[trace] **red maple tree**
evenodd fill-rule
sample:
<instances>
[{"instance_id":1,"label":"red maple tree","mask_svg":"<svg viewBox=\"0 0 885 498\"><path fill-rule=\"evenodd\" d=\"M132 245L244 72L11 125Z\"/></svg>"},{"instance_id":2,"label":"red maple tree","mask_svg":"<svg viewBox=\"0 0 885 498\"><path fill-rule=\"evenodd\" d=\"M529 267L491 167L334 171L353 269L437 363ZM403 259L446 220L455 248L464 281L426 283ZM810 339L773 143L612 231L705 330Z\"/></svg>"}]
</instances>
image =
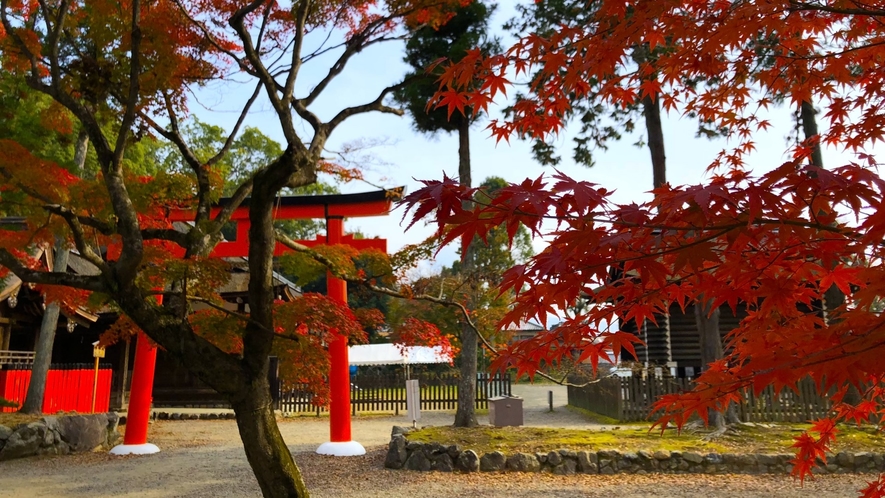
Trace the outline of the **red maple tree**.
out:
<instances>
[{"instance_id":1,"label":"red maple tree","mask_svg":"<svg viewBox=\"0 0 885 498\"><path fill-rule=\"evenodd\" d=\"M885 115L883 54L885 4L879 2L774 0L765 2L667 0L651 1L598 0L589 22L578 26L563 25L548 38L529 33L503 54L484 58L477 50L458 63L444 65L437 105L459 112L467 106L483 110L517 78L526 78L531 92L505 120L493 120L488 129L499 140L518 136L541 137L563 130L571 99L586 95L592 82L596 97L606 104L633 104L647 95L657 96L668 111L689 114L727 131L733 145L710 160L711 180L701 185L655 188L652 202L615 204L605 187L575 180L557 172L502 189L493 200L465 211L462 204L475 193L450 179L430 182L407 198L414 219L433 217L444 241L483 235L502 223L513 232L520 222L550 243L541 254L507 272L501 289L515 291L517 301L507 321L536 316L540 320L585 298L593 303L554 331L500 352L496 367L515 366L520 373L535 372L541 361L562 360L577 348L590 361L633 348L635 336L607 330L613 320L641 323L676 306L711 300L713 306L746 304L748 315L727 337L727 357L707 366L690 392L665 396L657 402L658 424L682 426L694 414L706 420L708 409L720 411L749 391L794 389L807 377L833 402L833 414L797 439L793 473L803 479L836 440L835 422L878 422L885 411L884 317L881 312L885 286L883 252L885 181L878 175L871 145L881 138ZM794 147L792 159L759 176L748 170L745 163L756 135L770 126L762 111L773 104L777 94L797 109L804 102L822 102L828 127ZM818 143L836 146L854 153L857 159L825 171L810 159ZM635 46L647 46L655 59L637 64L628 55ZM881 478L864 491L866 496L882 496L885 481ZM860 391L860 401L847 402L848 389Z\"/></svg>"},{"instance_id":2,"label":"red maple tree","mask_svg":"<svg viewBox=\"0 0 885 498\"><path fill-rule=\"evenodd\" d=\"M385 98L405 83L396 80L366 103L343 107L328 119L314 112L316 102L356 56L368 47L401 37L408 27L445 23L466 0L299 0L294 2L209 0L130 0L62 1L12 0L0 2L0 61L2 76L53 101L43 125L60 133L85 132L95 158L95 177L78 178L32 149L8 140L0 140L0 214L24 217L25 230L0 230L0 278L10 271L26 282L45 286L50 299L57 299L59 286L95 293L125 316L111 334L123 334L137 326L199 378L228 399L235 411L246 453L264 496L307 496L306 487L275 422L267 379L268 355L276 350L291 353L282 370L294 379L319 383L326 360L322 343L333 330L355 339L363 334L357 318L345 305L311 294L290 303L277 303L272 284L275 200L283 188L311 185L322 171L354 179L359 173L326 162L322 155L331 134L348 118L370 112L403 113L385 104ZM252 81L235 126L221 147L205 158L182 132L188 117L188 95L201 85L233 78ZM220 210L212 210L224 191L219 162L226 156L258 96L266 100L284 137L283 152L243 181ZM249 197L248 313L226 311L216 291L230 274L209 257L231 215ZM183 169L144 176L127 152L144 136L170 143ZM84 275L45 270L27 251L35 245L50 245L59 238L96 270ZM305 65L316 65L334 58L313 88L303 91L296 83ZM193 213L187 224L172 225L167 216L172 209ZM215 307L191 314L194 301ZM318 47L304 41L313 36L327 41ZM323 36L337 29L344 39Z\"/></svg>"}]
</instances>

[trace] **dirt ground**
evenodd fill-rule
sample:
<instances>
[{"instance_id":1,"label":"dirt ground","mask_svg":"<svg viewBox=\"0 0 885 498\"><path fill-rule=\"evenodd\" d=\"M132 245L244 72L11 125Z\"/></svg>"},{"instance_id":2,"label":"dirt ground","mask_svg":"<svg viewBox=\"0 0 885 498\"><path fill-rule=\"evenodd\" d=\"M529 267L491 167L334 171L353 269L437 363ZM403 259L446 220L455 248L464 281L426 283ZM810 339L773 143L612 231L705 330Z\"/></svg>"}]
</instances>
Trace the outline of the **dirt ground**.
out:
<instances>
[{"instance_id":1,"label":"dirt ground","mask_svg":"<svg viewBox=\"0 0 885 498\"><path fill-rule=\"evenodd\" d=\"M799 482L783 476L626 475L612 476L555 476L547 474L453 474L394 471L383 468L384 453L392 425L408 425L405 416L362 416L354 419L353 436L369 450L365 457L336 458L316 455L313 450L328 438L328 419L308 417L281 421L281 429L314 497L499 497L573 497L577 496L608 497L813 497L818 498L855 496L869 477L849 475L820 477L801 486ZM0 496L11 498L51 497L255 497L261 496L245 457L234 421L157 421L152 425L150 440L162 448L160 454L141 457L115 457L102 453L62 457L23 459L0 463ZM526 397L525 425L553 427L589 427L582 416L564 410L565 394L562 388L542 386L514 386L514 393ZM453 413L424 412L420 425L449 425L453 419ZM554 390L555 412L549 413L547 407L547 390Z\"/></svg>"}]
</instances>

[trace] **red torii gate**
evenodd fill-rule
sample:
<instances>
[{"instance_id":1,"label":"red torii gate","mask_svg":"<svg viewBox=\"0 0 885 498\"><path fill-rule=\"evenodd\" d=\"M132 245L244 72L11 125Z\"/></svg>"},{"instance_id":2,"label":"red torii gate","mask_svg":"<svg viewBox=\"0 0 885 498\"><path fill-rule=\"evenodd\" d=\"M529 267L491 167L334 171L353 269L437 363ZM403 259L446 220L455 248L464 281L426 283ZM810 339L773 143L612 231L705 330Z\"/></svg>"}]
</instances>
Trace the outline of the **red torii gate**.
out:
<instances>
[{"instance_id":1,"label":"red torii gate","mask_svg":"<svg viewBox=\"0 0 885 498\"><path fill-rule=\"evenodd\" d=\"M392 201L400 197L404 189L400 188L354 194L279 197L274 213L274 219L325 219L327 224L327 236L298 242L308 246L345 244L360 250L372 248L387 252L386 239L355 239L351 236L343 236L343 218L377 216L389 214ZM148 425L157 350L140 333L137 342L124 442L111 450L112 455L151 454L160 451L158 447L147 442ZM330 360L330 441L317 448L317 453L339 456L352 456L365 454L364 446L352 440L350 412L350 390L347 339L340 336L329 344ZM231 222L236 223L236 237L231 241L220 242L211 253L212 257L248 257L248 233L250 225L247 200L231 215ZM347 304L346 282L327 273L327 293L329 297ZM188 212L176 212L170 215L170 221L191 221L193 214ZM280 255L290 250L278 242L273 254ZM220 205L213 209L213 217L227 200L222 199Z\"/></svg>"}]
</instances>

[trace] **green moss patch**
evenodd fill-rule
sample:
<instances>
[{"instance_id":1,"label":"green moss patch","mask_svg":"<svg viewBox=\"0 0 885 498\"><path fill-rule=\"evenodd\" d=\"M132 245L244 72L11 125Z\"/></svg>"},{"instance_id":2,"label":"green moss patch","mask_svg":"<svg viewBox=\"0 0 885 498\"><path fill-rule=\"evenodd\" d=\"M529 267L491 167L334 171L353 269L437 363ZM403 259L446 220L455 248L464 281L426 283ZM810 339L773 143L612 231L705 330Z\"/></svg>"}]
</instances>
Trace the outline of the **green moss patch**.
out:
<instances>
[{"instance_id":1,"label":"green moss patch","mask_svg":"<svg viewBox=\"0 0 885 498\"><path fill-rule=\"evenodd\" d=\"M610 417L594 412L581 408L570 405L566 405L565 407L568 411L585 416L588 422L608 426L642 426L647 427L647 424L642 422L624 423Z\"/></svg>"},{"instance_id":2,"label":"green moss patch","mask_svg":"<svg viewBox=\"0 0 885 498\"><path fill-rule=\"evenodd\" d=\"M807 426L776 426L736 427L726 434L707 441L708 431L678 433L672 429L662 433L658 430L650 431L647 425L643 427L622 427L603 430L588 430L515 427L496 428L487 426L472 428L455 428L450 426L430 427L409 433L407 437L411 441L426 443L435 442L448 445L455 444L481 453L495 451L508 453L521 452L544 452L562 448L596 451L606 449L635 452L641 450L689 451L703 453L792 453L794 440ZM870 451L881 452L883 440L881 433L865 428L841 427L835 451L848 451L857 452Z\"/></svg>"}]
</instances>

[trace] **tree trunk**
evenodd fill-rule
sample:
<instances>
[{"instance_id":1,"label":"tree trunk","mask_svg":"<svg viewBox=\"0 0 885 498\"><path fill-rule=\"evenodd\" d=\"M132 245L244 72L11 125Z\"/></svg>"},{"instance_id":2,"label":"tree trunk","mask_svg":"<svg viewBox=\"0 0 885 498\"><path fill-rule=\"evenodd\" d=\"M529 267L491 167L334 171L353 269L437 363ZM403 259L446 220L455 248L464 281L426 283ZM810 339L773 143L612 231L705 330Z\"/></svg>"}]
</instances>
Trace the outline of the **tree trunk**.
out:
<instances>
[{"instance_id":1,"label":"tree trunk","mask_svg":"<svg viewBox=\"0 0 885 498\"><path fill-rule=\"evenodd\" d=\"M654 188L660 187L666 183L666 160L664 144L664 139L661 120L660 104L658 98L654 99L650 96L644 96L642 103L648 137L648 145L651 157L653 169L653 184Z\"/></svg>"},{"instance_id":2,"label":"tree trunk","mask_svg":"<svg viewBox=\"0 0 885 498\"><path fill-rule=\"evenodd\" d=\"M59 307L55 302L46 306L35 351L35 358L28 390L25 401L19 411L29 414L40 414L42 410L43 400L45 393L45 385L51 360L54 339L58 321ZM75 145L74 156L75 174L80 175L84 166L89 142L88 135L84 129L79 132ZM68 251L61 240L56 240L53 264L54 271L67 272Z\"/></svg>"},{"instance_id":3,"label":"tree trunk","mask_svg":"<svg viewBox=\"0 0 885 498\"><path fill-rule=\"evenodd\" d=\"M814 138L810 160L812 165L822 168L824 167L816 117L817 112L812 103L803 100L800 105L800 117L804 135L806 141ZM822 308L824 323L833 323L829 310L835 309L844 304L845 295L836 285L832 285L824 293ZM843 402L853 405L860 403L862 397L857 386L851 385L843 398Z\"/></svg>"},{"instance_id":4,"label":"tree trunk","mask_svg":"<svg viewBox=\"0 0 885 498\"><path fill-rule=\"evenodd\" d=\"M35 357L28 389L25 400L20 410L21 413L32 414L38 414L42 413L46 382L51 362L54 341L60 309L58 303L52 302L45 307L35 351ZM53 262L53 270L62 272L66 271L69 251L65 248L63 240L56 240Z\"/></svg>"},{"instance_id":5,"label":"tree trunk","mask_svg":"<svg viewBox=\"0 0 885 498\"><path fill-rule=\"evenodd\" d=\"M232 405L235 412L238 427L247 458L265 498L301 498L309 496L303 477L280 433L275 417L267 379L255 379L241 400Z\"/></svg>"},{"instance_id":6,"label":"tree trunk","mask_svg":"<svg viewBox=\"0 0 885 498\"><path fill-rule=\"evenodd\" d=\"M723 358L724 354L719 327L720 312L718 308L711 310L712 301L707 301L695 304L695 315L701 349L701 359L704 370L713 361ZM725 418L721 413L711 410L708 415L710 424L718 429L725 429L726 422L735 424L738 420L735 408L731 403L726 410Z\"/></svg>"},{"instance_id":7,"label":"tree trunk","mask_svg":"<svg viewBox=\"0 0 885 498\"><path fill-rule=\"evenodd\" d=\"M88 151L89 137L85 129L81 129L78 135L74 151L74 162L76 169L73 174L81 177L85 176L83 171L85 163L87 151Z\"/></svg>"},{"instance_id":8,"label":"tree trunk","mask_svg":"<svg viewBox=\"0 0 885 498\"><path fill-rule=\"evenodd\" d=\"M802 100L800 107L800 115L804 134L806 140L814 138L815 141L812 147L811 162L814 165L823 168L822 152L818 135L819 134L816 119L816 111L812 103Z\"/></svg>"},{"instance_id":9,"label":"tree trunk","mask_svg":"<svg viewBox=\"0 0 885 498\"><path fill-rule=\"evenodd\" d=\"M478 425L475 413L476 381L477 373L477 355L478 339L475 332L468 325L465 320L461 326L460 378L458 389L458 398L454 427L473 427ZM459 122L459 177L461 185L471 186L471 172L469 142L469 119L461 115ZM462 240L462 273L466 279L473 279L473 240ZM471 309L471 304L468 300L468 309ZM468 288L472 287L468 282Z\"/></svg>"}]
</instances>

